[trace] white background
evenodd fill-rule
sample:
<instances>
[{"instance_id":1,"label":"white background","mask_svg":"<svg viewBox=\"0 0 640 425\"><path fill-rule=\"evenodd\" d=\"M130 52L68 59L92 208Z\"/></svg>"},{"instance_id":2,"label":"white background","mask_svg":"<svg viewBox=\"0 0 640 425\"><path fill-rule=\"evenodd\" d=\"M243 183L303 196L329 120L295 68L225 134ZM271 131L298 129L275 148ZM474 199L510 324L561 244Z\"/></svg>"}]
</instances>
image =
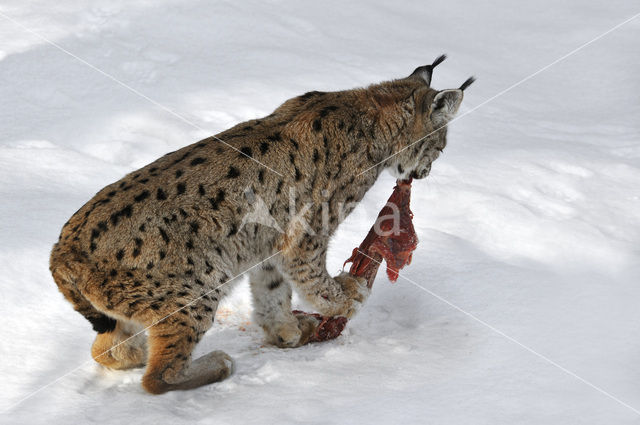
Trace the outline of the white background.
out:
<instances>
[{"instance_id":1,"label":"white background","mask_svg":"<svg viewBox=\"0 0 640 425\"><path fill-rule=\"evenodd\" d=\"M219 311L217 321L196 350L200 353L222 348L237 360L237 372L227 381L192 391L150 396L139 387L143 371L114 372L101 369L90 359L89 348L94 336L88 323L62 298L48 272L48 253L66 219L100 188L165 153L246 120L267 115L284 100L310 90L340 90L405 76L445 51L450 57L436 69L432 85L440 89L457 87L472 74L479 80L467 90L461 114L639 12L636 1L437 2L155 1L1 1L1 12L199 126L198 130L0 15L0 32L0 403L2 423L135 423L474 424L640 424L640 376L640 138L639 17L452 124L447 148L427 180L414 183L412 206L420 242L412 263L394 286L380 273L369 302L338 340L289 351L262 346L260 330L249 323L251 307L245 282ZM335 272L365 235L392 188L394 179L385 174L339 231L330 251L330 272ZM72 370L76 370L17 405L23 398Z\"/></svg>"}]
</instances>

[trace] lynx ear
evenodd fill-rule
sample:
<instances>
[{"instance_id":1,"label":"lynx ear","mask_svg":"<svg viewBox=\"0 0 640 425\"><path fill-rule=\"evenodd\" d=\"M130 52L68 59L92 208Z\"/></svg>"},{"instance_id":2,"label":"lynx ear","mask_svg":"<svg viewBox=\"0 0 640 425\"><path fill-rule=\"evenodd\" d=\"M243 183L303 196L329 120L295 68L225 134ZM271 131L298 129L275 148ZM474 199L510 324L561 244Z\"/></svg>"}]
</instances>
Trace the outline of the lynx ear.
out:
<instances>
[{"instance_id":1,"label":"lynx ear","mask_svg":"<svg viewBox=\"0 0 640 425\"><path fill-rule=\"evenodd\" d=\"M460 87L459 89L463 91L468 87L475 82L476 78L472 76L473 77L468 78Z\"/></svg>"},{"instance_id":2,"label":"lynx ear","mask_svg":"<svg viewBox=\"0 0 640 425\"><path fill-rule=\"evenodd\" d=\"M431 85L432 74L435 67L446 59L446 55L443 54L436 58L431 65L426 65L416 68L413 72L408 78L418 78L424 81L427 85Z\"/></svg>"},{"instance_id":3,"label":"lynx ear","mask_svg":"<svg viewBox=\"0 0 640 425\"><path fill-rule=\"evenodd\" d=\"M434 124L439 125L443 125L449 122L454 117L458 110L463 98L463 91L460 89L452 89L450 90L444 90L439 92L434 98L431 107L431 119Z\"/></svg>"}]
</instances>

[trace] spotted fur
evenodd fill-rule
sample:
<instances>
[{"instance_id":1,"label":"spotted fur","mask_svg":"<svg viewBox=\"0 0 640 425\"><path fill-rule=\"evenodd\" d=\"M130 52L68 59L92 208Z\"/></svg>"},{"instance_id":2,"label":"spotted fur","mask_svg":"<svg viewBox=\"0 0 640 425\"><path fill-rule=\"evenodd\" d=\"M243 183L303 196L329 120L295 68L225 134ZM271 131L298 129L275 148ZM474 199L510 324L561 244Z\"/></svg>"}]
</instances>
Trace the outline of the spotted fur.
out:
<instances>
[{"instance_id":1,"label":"spotted fur","mask_svg":"<svg viewBox=\"0 0 640 425\"><path fill-rule=\"evenodd\" d=\"M256 321L265 331L268 341L285 348L306 344L315 326L312 319L291 314L291 290L292 284L321 314L351 317L369 293L361 281L344 273L332 278L325 269L325 258L329 239L345 215L355 207L385 168L399 177L424 178L446 143L446 123L455 114L462 99L462 90L437 91L429 87L424 70L405 78L358 89L336 92L312 92L290 99L265 118L247 121L217 135L170 153L101 190L66 222L51 254L50 267L55 281L66 298L90 321L98 334L92 352L97 361L114 369L147 365L142 386L151 393L191 388L225 378L233 371L230 357L217 351L191 361L192 350L211 325L219 302L233 286L234 277L268 257L274 257L249 271ZM268 226L241 220L253 207L247 200L247 190L262 201L279 226ZM306 225L290 220L292 209L303 212ZM135 332L149 325L148 338Z\"/></svg>"}]
</instances>

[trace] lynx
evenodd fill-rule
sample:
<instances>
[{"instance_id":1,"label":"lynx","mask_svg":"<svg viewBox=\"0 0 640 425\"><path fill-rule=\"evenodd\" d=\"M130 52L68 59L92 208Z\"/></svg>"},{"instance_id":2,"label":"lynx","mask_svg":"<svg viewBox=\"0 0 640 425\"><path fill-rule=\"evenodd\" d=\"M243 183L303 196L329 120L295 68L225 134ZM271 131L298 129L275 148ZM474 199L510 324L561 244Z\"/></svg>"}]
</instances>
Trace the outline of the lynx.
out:
<instances>
[{"instance_id":1,"label":"lynx","mask_svg":"<svg viewBox=\"0 0 640 425\"><path fill-rule=\"evenodd\" d=\"M432 70L443 58L415 70L409 77L346 91L332 92L313 91L284 102L269 116L244 122L226 131L170 153L101 190L69 219L52 251L49 268L61 292L98 332L91 352L96 361L115 370L146 366L142 386L151 393L193 388L227 378L233 371L233 362L225 352L216 351L192 360L192 350L212 324L218 303L247 270L253 299L255 322L263 328L267 341L280 347L296 347L307 343L318 322L312 317L292 314L291 302L292 286L322 315L352 317L369 294L364 281L344 272L332 278L324 266L329 239L345 215L351 211L386 168L398 178L425 178L446 144L446 125L459 109L464 88L439 91L430 87ZM258 199L278 226L242 219L253 208L249 198ZM294 208L304 220L290 220Z\"/></svg>"}]
</instances>

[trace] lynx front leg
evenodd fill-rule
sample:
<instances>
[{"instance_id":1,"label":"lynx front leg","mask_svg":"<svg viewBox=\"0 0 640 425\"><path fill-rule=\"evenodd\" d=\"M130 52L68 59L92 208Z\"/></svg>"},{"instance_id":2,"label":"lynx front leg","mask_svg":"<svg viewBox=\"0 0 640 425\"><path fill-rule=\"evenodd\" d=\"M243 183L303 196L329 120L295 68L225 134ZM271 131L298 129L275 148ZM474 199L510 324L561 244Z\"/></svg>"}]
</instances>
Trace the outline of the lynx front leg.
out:
<instances>
[{"instance_id":1,"label":"lynx front leg","mask_svg":"<svg viewBox=\"0 0 640 425\"><path fill-rule=\"evenodd\" d=\"M264 330L267 343L273 344L283 348L297 347L308 343L319 322L314 317L297 316L292 313L291 300L292 293L290 284L286 281L280 272L272 264L265 264L262 268L250 274L250 283L254 306L253 314L255 322Z\"/></svg>"},{"instance_id":2,"label":"lynx front leg","mask_svg":"<svg viewBox=\"0 0 640 425\"><path fill-rule=\"evenodd\" d=\"M307 236L296 245L283 252L282 270L286 276L318 311L326 316L343 316L351 319L368 296L370 292L365 279L352 276L344 272L335 277L331 277L326 270L326 256L327 242L326 238Z\"/></svg>"}]
</instances>

